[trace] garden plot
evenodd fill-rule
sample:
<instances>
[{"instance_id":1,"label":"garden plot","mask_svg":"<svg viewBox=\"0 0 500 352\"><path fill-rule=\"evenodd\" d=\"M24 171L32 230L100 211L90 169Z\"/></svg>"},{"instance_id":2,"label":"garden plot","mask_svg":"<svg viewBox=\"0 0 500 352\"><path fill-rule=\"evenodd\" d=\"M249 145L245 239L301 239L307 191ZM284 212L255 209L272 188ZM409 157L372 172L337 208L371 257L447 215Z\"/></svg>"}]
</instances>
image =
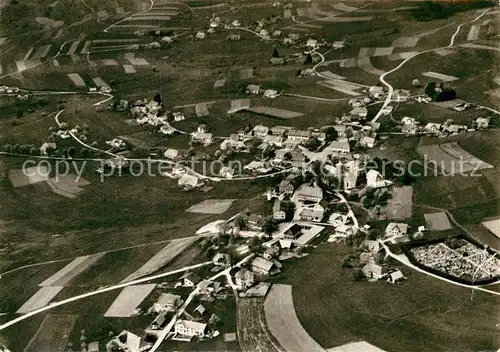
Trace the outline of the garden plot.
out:
<instances>
[{"instance_id":1,"label":"garden plot","mask_svg":"<svg viewBox=\"0 0 500 352\"><path fill-rule=\"evenodd\" d=\"M242 69L240 72L240 79L249 79L254 77L254 72L253 68L245 68L247 69Z\"/></svg>"},{"instance_id":2,"label":"garden plot","mask_svg":"<svg viewBox=\"0 0 500 352\"><path fill-rule=\"evenodd\" d=\"M86 54L89 53L89 50L92 43L92 41L88 40L86 41L85 42L83 48L82 48L80 53L82 54Z\"/></svg>"},{"instance_id":3,"label":"garden plot","mask_svg":"<svg viewBox=\"0 0 500 352\"><path fill-rule=\"evenodd\" d=\"M133 280L153 273L157 271L169 263L180 254L190 246L197 240L197 237L190 237L188 238L173 240L167 244L164 248L157 253L149 260L137 270L133 273L120 282L125 282Z\"/></svg>"},{"instance_id":4,"label":"garden plot","mask_svg":"<svg viewBox=\"0 0 500 352\"><path fill-rule=\"evenodd\" d=\"M42 287L19 308L16 313L22 314L27 313L45 306L65 287L61 286L59 287L53 286L49 287Z\"/></svg>"},{"instance_id":5,"label":"garden plot","mask_svg":"<svg viewBox=\"0 0 500 352\"><path fill-rule=\"evenodd\" d=\"M27 61L31 55L34 49L34 47L30 47L23 57L22 61Z\"/></svg>"},{"instance_id":6,"label":"garden plot","mask_svg":"<svg viewBox=\"0 0 500 352\"><path fill-rule=\"evenodd\" d=\"M223 87L226 83L226 79L220 79L216 80L213 87L216 88L218 88Z\"/></svg>"},{"instance_id":7,"label":"garden plot","mask_svg":"<svg viewBox=\"0 0 500 352\"><path fill-rule=\"evenodd\" d=\"M446 213L444 212L435 212L437 213L432 213L424 214L424 218L426 223L426 226L429 231L442 231L447 230L452 228L452 226L450 222Z\"/></svg>"},{"instance_id":8,"label":"garden plot","mask_svg":"<svg viewBox=\"0 0 500 352\"><path fill-rule=\"evenodd\" d=\"M412 217L412 204L413 188L410 186L405 186L403 187L396 187L392 189L392 198L388 200L388 204L384 209L386 215L388 219L398 220L409 219Z\"/></svg>"},{"instance_id":9,"label":"garden plot","mask_svg":"<svg viewBox=\"0 0 500 352\"><path fill-rule=\"evenodd\" d=\"M33 167L27 168L23 171L22 169L17 169L9 170L9 178L11 182L14 187L20 187L41 182L47 181L49 173L47 167L42 165L38 165Z\"/></svg>"},{"instance_id":10,"label":"garden plot","mask_svg":"<svg viewBox=\"0 0 500 352\"><path fill-rule=\"evenodd\" d=\"M134 315L136 309L141 303L152 291L155 288L156 284L147 284L143 285L137 285L125 287L111 305L103 316L107 317L130 317Z\"/></svg>"},{"instance_id":11,"label":"garden plot","mask_svg":"<svg viewBox=\"0 0 500 352\"><path fill-rule=\"evenodd\" d=\"M206 214L221 214L227 211L235 200L233 199L212 199L210 200L205 200L197 204L192 206L186 210L186 212Z\"/></svg>"},{"instance_id":12,"label":"garden plot","mask_svg":"<svg viewBox=\"0 0 500 352\"><path fill-rule=\"evenodd\" d=\"M68 198L73 199L77 197L80 193L85 190L79 186L86 186L91 183L82 178L78 178L75 174L69 174L67 175L61 175L56 178L49 178L46 182L54 193L64 196Z\"/></svg>"},{"instance_id":13,"label":"garden plot","mask_svg":"<svg viewBox=\"0 0 500 352\"><path fill-rule=\"evenodd\" d=\"M67 74L67 75L77 87L86 87L86 84L82 77L77 73L69 73L71 74Z\"/></svg>"},{"instance_id":14,"label":"garden plot","mask_svg":"<svg viewBox=\"0 0 500 352\"><path fill-rule=\"evenodd\" d=\"M379 76L383 75L386 72L384 71L376 68L371 64L370 57L362 57L358 59L357 63L359 68L369 73Z\"/></svg>"},{"instance_id":15,"label":"garden plot","mask_svg":"<svg viewBox=\"0 0 500 352\"><path fill-rule=\"evenodd\" d=\"M34 336L32 337L24 351L25 352L62 352L66 351L66 346L71 332L79 316L75 314L48 314L44 319Z\"/></svg>"},{"instance_id":16,"label":"garden plot","mask_svg":"<svg viewBox=\"0 0 500 352\"><path fill-rule=\"evenodd\" d=\"M40 284L38 285L43 287L50 286L65 286L73 280L77 276L89 268L93 265L103 257L104 253L100 253L98 254L78 257L72 261L63 268Z\"/></svg>"},{"instance_id":17,"label":"garden plot","mask_svg":"<svg viewBox=\"0 0 500 352\"><path fill-rule=\"evenodd\" d=\"M498 219L482 222L482 225L497 237L500 238L500 218Z\"/></svg>"},{"instance_id":18,"label":"garden plot","mask_svg":"<svg viewBox=\"0 0 500 352\"><path fill-rule=\"evenodd\" d=\"M33 57L33 59L42 59L46 57L52 45L48 44L50 45L44 45L39 47Z\"/></svg>"},{"instance_id":19,"label":"garden plot","mask_svg":"<svg viewBox=\"0 0 500 352\"><path fill-rule=\"evenodd\" d=\"M251 107L246 110L259 114L267 116L274 117L282 119L291 119L305 115L302 113L293 111L279 108L264 106L254 106L256 107Z\"/></svg>"},{"instance_id":20,"label":"garden plot","mask_svg":"<svg viewBox=\"0 0 500 352\"><path fill-rule=\"evenodd\" d=\"M360 341L358 342L354 342L343 345L340 346L327 349L326 352L385 352L385 351L373 345L372 345L365 341Z\"/></svg>"},{"instance_id":21,"label":"garden plot","mask_svg":"<svg viewBox=\"0 0 500 352\"><path fill-rule=\"evenodd\" d=\"M136 71L135 66L131 65L123 65L123 70L124 68L125 73L129 74L136 73Z\"/></svg>"},{"instance_id":22,"label":"garden plot","mask_svg":"<svg viewBox=\"0 0 500 352\"><path fill-rule=\"evenodd\" d=\"M452 76L434 72L430 71L428 72L426 72L422 73L423 76L435 79L440 80L444 82L449 82L458 80L459 78Z\"/></svg>"},{"instance_id":23,"label":"garden plot","mask_svg":"<svg viewBox=\"0 0 500 352\"><path fill-rule=\"evenodd\" d=\"M396 47L408 48L416 46L419 40L419 37L402 37L393 41L393 43L391 44L391 48L392 47L398 48Z\"/></svg>"},{"instance_id":24,"label":"garden plot","mask_svg":"<svg viewBox=\"0 0 500 352\"><path fill-rule=\"evenodd\" d=\"M292 287L289 285L274 284L271 288L265 301L264 307L266 319L269 329L273 335L284 348L287 351L295 351L322 352L326 351L304 330L295 312L292 294Z\"/></svg>"}]
</instances>

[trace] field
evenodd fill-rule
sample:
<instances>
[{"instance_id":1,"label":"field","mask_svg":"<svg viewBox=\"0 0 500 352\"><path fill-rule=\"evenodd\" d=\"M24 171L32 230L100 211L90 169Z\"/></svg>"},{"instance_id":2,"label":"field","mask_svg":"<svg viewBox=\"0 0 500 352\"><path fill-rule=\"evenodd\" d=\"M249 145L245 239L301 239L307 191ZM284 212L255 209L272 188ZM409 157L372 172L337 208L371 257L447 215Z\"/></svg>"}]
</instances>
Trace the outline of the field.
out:
<instances>
[{"instance_id":1,"label":"field","mask_svg":"<svg viewBox=\"0 0 500 352\"><path fill-rule=\"evenodd\" d=\"M129 317L134 315L136 309L141 303L151 292L155 288L156 284L147 284L145 285L137 285L125 287L120 293L119 295L108 309L104 315L106 317Z\"/></svg>"},{"instance_id":2,"label":"field","mask_svg":"<svg viewBox=\"0 0 500 352\"><path fill-rule=\"evenodd\" d=\"M284 347L280 345L267 326L263 300L258 298L244 298L237 301L237 327L239 334L239 341L242 352L267 351L271 352L273 351L282 352L286 351Z\"/></svg>"},{"instance_id":3,"label":"field","mask_svg":"<svg viewBox=\"0 0 500 352\"><path fill-rule=\"evenodd\" d=\"M462 350L480 350L495 349L498 344L498 335L496 329L497 319L495 307L499 304L499 298L489 295L476 292L473 300L470 299L470 290L435 279L392 262L387 263L392 267L400 268L408 280L401 285L392 285L384 281L371 283L354 281L349 270L342 268L342 258L353 250L343 244L323 244L310 253L307 258L288 262L286 269L276 281L292 285L293 301L296 313L303 327L317 342L326 348L337 346L356 341L366 341L384 350L427 351L448 350L450 346ZM461 329L464 326L481 326L480 330ZM326 266L331 270L317 270Z\"/></svg>"},{"instance_id":4,"label":"field","mask_svg":"<svg viewBox=\"0 0 500 352\"><path fill-rule=\"evenodd\" d=\"M76 258L67 265L62 269L52 276L43 282L38 285L40 286L66 286L73 279L77 276L83 272L88 269L102 258L104 254L95 254L97 255L85 256Z\"/></svg>"},{"instance_id":5,"label":"field","mask_svg":"<svg viewBox=\"0 0 500 352\"><path fill-rule=\"evenodd\" d=\"M211 200L206 200L191 207L186 210L186 212L196 213L209 214L221 214L227 211L231 206L234 200L229 199L223 200L213 199Z\"/></svg>"},{"instance_id":6,"label":"field","mask_svg":"<svg viewBox=\"0 0 500 352\"><path fill-rule=\"evenodd\" d=\"M494 220L493 220L482 222L482 225L488 229L490 231L496 236L500 238L500 219L496 219Z\"/></svg>"},{"instance_id":7,"label":"field","mask_svg":"<svg viewBox=\"0 0 500 352\"><path fill-rule=\"evenodd\" d=\"M328 352L356 352L360 351L373 352L384 352L384 351L370 344L365 341L362 341L358 342L354 342L350 343L340 346L331 348L326 351Z\"/></svg>"},{"instance_id":8,"label":"field","mask_svg":"<svg viewBox=\"0 0 500 352\"><path fill-rule=\"evenodd\" d=\"M37 332L31 339L24 351L27 352L62 352L66 351L66 346L70 332L75 324L78 317L77 315L69 314L47 314L45 317Z\"/></svg>"},{"instance_id":9,"label":"field","mask_svg":"<svg viewBox=\"0 0 500 352\"><path fill-rule=\"evenodd\" d=\"M275 284L271 288L266 299L264 306L267 323L271 332L285 349L287 351L325 351L316 341L315 342L304 329L296 316L292 294L292 286L280 285Z\"/></svg>"},{"instance_id":10,"label":"field","mask_svg":"<svg viewBox=\"0 0 500 352\"><path fill-rule=\"evenodd\" d=\"M447 214L443 212L440 212L436 213L424 214L424 216L426 224L426 228L430 231L442 231L447 230L452 228L452 227L448 218Z\"/></svg>"},{"instance_id":11,"label":"field","mask_svg":"<svg viewBox=\"0 0 500 352\"><path fill-rule=\"evenodd\" d=\"M172 261L176 257L195 242L197 240L197 236L184 239L174 240L168 244L151 258L142 266L136 271L123 280L121 281L124 282L131 281L138 278L151 274L155 272Z\"/></svg>"},{"instance_id":12,"label":"field","mask_svg":"<svg viewBox=\"0 0 500 352\"><path fill-rule=\"evenodd\" d=\"M64 287L62 286L52 286L50 287L42 287L27 301L17 310L17 313L27 313L34 310L41 308L47 305Z\"/></svg>"}]
</instances>

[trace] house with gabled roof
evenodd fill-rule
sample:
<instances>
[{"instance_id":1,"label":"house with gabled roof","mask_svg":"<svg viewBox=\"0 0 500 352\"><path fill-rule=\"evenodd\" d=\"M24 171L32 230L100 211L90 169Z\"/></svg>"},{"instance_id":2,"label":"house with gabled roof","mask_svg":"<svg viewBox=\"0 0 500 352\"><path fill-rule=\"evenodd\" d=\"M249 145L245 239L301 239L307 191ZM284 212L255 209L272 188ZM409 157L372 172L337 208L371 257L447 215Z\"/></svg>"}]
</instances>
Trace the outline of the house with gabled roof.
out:
<instances>
[{"instance_id":1,"label":"house with gabled roof","mask_svg":"<svg viewBox=\"0 0 500 352\"><path fill-rule=\"evenodd\" d=\"M376 170L372 169L367 172L366 177L367 187L376 188L386 187L391 185L392 183L391 181L387 180L385 180L381 173Z\"/></svg>"},{"instance_id":2,"label":"house with gabled roof","mask_svg":"<svg viewBox=\"0 0 500 352\"><path fill-rule=\"evenodd\" d=\"M191 272L188 272L181 276L181 282L183 287L193 287L197 285L201 280L200 276L195 273Z\"/></svg>"},{"instance_id":3,"label":"house with gabled roof","mask_svg":"<svg viewBox=\"0 0 500 352\"><path fill-rule=\"evenodd\" d=\"M279 272L279 271L278 267L277 269L274 263L261 257L256 257L251 263L252 271L253 271L260 274L269 275Z\"/></svg>"},{"instance_id":4,"label":"house with gabled roof","mask_svg":"<svg viewBox=\"0 0 500 352\"><path fill-rule=\"evenodd\" d=\"M179 335L186 337L202 337L206 335L207 331L207 324L193 321L185 320L178 320L174 326L174 334Z\"/></svg>"},{"instance_id":5,"label":"house with gabled roof","mask_svg":"<svg viewBox=\"0 0 500 352\"><path fill-rule=\"evenodd\" d=\"M276 199L274 204L273 207L273 219L276 220L285 220L286 216L286 213L282 207L282 202L278 199Z\"/></svg>"},{"instance_id":6,"label":"house with gabled roof","mask_svg":"<svg viewBox=\"0 0 500 352\"><path fill-rule=\"evenodd\" d=\"M404 223L391 223L386 227L385 231L385 235L388 237L394 237L392 236L400 237L405 236L408 232L408 224Z\"/></svg>"},{"instance_id":7,"label":"house with gabled roof","mask_svg":"<svg viewBox=\"0 0 500 352\"><path fill-rule=\"evenodd\" d=\"M254 136L259 138L263 138L267 136L269 132L269 127L262 125L256 125L252 130Z\"/></svg>"},{"instance_id":8,"label":"house with gabled roof","mask_svg":"<svg viewBox=\"0 0 500 352\"><path fill-rule=\"evenodd\" d=\"M362 271L365 276L368 280L378 280L385 276L383 267L374 263L367 263L362 269Z\"/></svg>"},{"instance_id":9,"label":"house with gabled roof","mask_svg":"<svg viewBox=\"0 0 500 352\"><path fill-rule=\"evenodd\" d=\"M241 268L235 275L235 284L238 290L245 290L253 285L255 281L253 272L248 270L244 268Z\"/></svg>"},{"instance_id":10,"label":"house with gabled roof","mask_svg":"<svg viewBox=\"0 0 500 352\"><path fill-rule=\"evenodd\" d=\"M350 152L350 148L349 141L345 138L341 138L341 139L333 141L325 148L323 153L326 155L335 154L349 154Z\"/></svg>"},{"instance_id":11,"label":"house with gabled roof","mask_svg":"<svg viewBox=\"0 0 500 352\"><path fill-rule=\"evenodd\" d=\"M106 346L106 350L112 350L118 348L118 350L126 352L141 352L149 350L153 346L146 342L138 336L124 329L121 333L108 342Z\"/></svg>"},{"instance_id":12,"label":"house with gabled roof","mask_svg":"<svg viewBox=\"0 0 500 352\"><path fill-rule=\"evenodd\" d=\"M170 311L175 310L181 306L183 302L181 296L169 293L162 293L158 299L154 304L153 306L153 310L157 312Z\"/></svg>"},{"instance_id":13,"label":"house with gabled roof","mask_svg":"<svg viewBox=\"0 0 500 352\"><path fill-rule=\"evenodd\" d=\"M327 222L331 224L335 227L339 227L337 226L343 225L347 222L348 218L346 215L338 213L332 213L329 218Z\"/></svg>"},{"instance_id":14,"label":"house with gabled roof","mask_svg":"<svg viewBox=\"0 0 500 352\"><path fill-rule=\"evenodd\" d=\"M442 125L438 123L428 123L424 128L425 131L431 134L437 134L440 132Z\"/></svg>"},{"instance_id":15,"label":"house with gabled roof","mask_svg":"<svg viewBox=\"0 0 500 352\"><path fill-rule=\"evenodd\" d=\"M313 221L318 222L322 220L324 214L324 210L320 210L313 207L303 207L299 212L299 216L301 220L306 221Z\"/></svg>"},{"instance_id":16,"label":"house with gabled roof","mask_svg":"<svg viewBox=\"0 0 500 352\"><path fill-rule=\"evenodd\" d=\"M307 201L318 202L322 200L323 196L323 192L321 188L316 186L302 186L295 192L295 196L298 201L302 202Z\"/></svg>"}]
</instances>

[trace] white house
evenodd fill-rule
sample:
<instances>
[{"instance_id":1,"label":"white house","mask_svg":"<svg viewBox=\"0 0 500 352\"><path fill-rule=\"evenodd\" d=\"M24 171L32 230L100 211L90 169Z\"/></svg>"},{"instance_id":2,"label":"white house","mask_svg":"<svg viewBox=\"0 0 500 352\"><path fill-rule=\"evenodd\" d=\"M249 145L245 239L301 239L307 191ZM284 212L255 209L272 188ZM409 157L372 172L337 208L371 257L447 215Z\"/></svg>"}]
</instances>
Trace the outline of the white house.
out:
<instances>
[{"instance_id":1,"label":"white house","mask_svg":"<svg viewBox=\"0 0 500 352\"><path fill-rule=\"evenodd\" d=\"M481 129L485 129L489 127L490 118L485 118L479 117L481 118L477 118L475 122L476 128Z\"/></svg>"},{"instance_id":2,"label":"white house","mask_svg":"<svg viewBox=\"0 0 500 352\"><path fill-rule=\"evenodd\" d=\"M277 90L271 89L267 89L266 91L265 89L263 96L266 98L275 98L279 95Z\"/></svg>"},{"instance_id":3,"label":"white house","mask_svg":"<svg viewBox=\"0 0 500 352\"><path fill-rule=\"evenodd\" d=\"M370 280L377 280L383 277L384 276L384 272L383 268L379 265L372 263L367 263L362 269L362 271L366 278Z\"/></svg>"},{"instance_id":4,"label":"white house","mask_svg":"<svg viewBox=\"0 0 500 352\"><path fill-rule=\"evenodd\" d=\"M193 188L197 187L200 183L200 181L198 177L185 173L179 178L178 183L179 187Z\"/></svg>"},{"instance_id":5,"label":"white house","mask_svg":"<svg viewBox=\"0 0 500 352\"><path fill-rule=\"evenodd\" d=\"M266 275L269 275L273 273L273 269L275 269L275 267L274 263L261 257L257 257L251 262L252 270L254 272Z\"/></svg>"},{"instance_id":6,"label":"white house","mask_svg":"<svg viewBox=\"0 0 500 352\"><path fill-rule=\"evenodd\" d=\"M141 352L146 351L152 347L151 345L143 340L138 336L124 329L121 333L108 342L107 347L106 345L106 350L111 350L114 348L118 347L118 350L128 352Z\"/></svg>"},{"instance_id":7,"label":"white house","mask_svg":"<svg viewBox=\"0 0 500 352\"><path fill-rule=\"evenodd\" d=\"M350 148L348 140L344 138L335 141L332 141L324 150L325 155L338 153L341 154L349 154L350 152Z\"/></svg>"},{"instance_id":8,"label":"white house","mask_svg":"<svg viewBox=\"0 0 500 352\"><path fill-rule=\"evenodd\" d=\"M379 98L384 92L384 88L381 86L373 86L369 88L369 95L374 98Z\"/></svg>"},{"instance_id":9,"label":"white house","mask_svg":"<svg viewBox=\"0 0 500 352\"><path fill-rule=\"evenodd\" d=\"M346 224L348 218L346 215L338 213L335 213L331 214L328 220L328 223L332 224L335 227L337 227L341 225L345 225L345 222Z\"/></svg>"},{"instance_id":10,"label":"white house","mask_svg":"<svg viewBox=\"0 0 500 352\"><path fill-rule=\"evenodd\" d=\"M301 220L306 221L313 221L318 222L322 220L324 214L324 210L319 209L312 207L303 207L299 212L299 216Z\"/></svg>"},{"instance_id":11,"label":"white house","mask_svg":"<svg viewBox=\"0 0 500 352\"><path fill-rule=\"evenodd\" d=\"M156 312L160 312L169 311L175 310L180 307L183 303L181 296L169 293L162 293L158 299L154 304L152 309Z\"/></svg>"},{"instance_id":12,"label":"white house","mask_svg":"<svg viewBox=\"0 0 500 352\"><path fill-rule=\"evenodd\" d=\"M244 268L238 271L235 275L235 284L239 290L245 290L254 284L254 273Z\"/></svg>"},{"instance_id":13,"label":"white house","mask_svg":"<svg viewBox=\"0 0 500 352\"><path fill-rule=\"evenodd\" d=\"M335 230L335 234L340 236L344 236L348 237L354 235L356 232L353 226L349 226L344 224L337 226Z\"/></svg>"},{"instance_id":14,"label":"white house","mask_svg":"<svg viewBox=\"0 0 500 352\"><path fill-rule=\"evenodd\" d=\"M178 320L175 324L174 329L174 333L182 336L193 337L202 337L206 335L207 329L207 324L203 323L185 320Z\"/></svg>"},{"instance_id":15,"label":"white house","mask_svg":"<svg viewBox=\"0 0 500 352\"><path fill-rule=\"evenodd\" d=\"M306 41L306 46L310 48L314 48L318 46L318 40L310 38Z\"/></svg>"},{"instance_id":16,"label":"white house","mask_svg":"<svg viewBox=\"0 0 500 352\"><path fill-rule=\"evenodd\" d=\"M408 231L408 225L404 223L390 223L386 228L385 233L387 237L393 237L391 236L401 237L406 235Z\"/></svg>"},{"instance_id":17,"label":"white house","mask_svg":"<svg viewBox=\"0 0 500 352\"><path fill-rule=\"evenodd\" d=\"M363 136L360 141L360 145L370 148L373 148L375 144L375 138L367 136Z\"/></svg>"},{"instance_id":18,"label":"white house","mask_svg":"<svg viewBox=\"0 0 500 352\"><path fill-rule=\"evenodd\" d=\"M323 193L322 189L316 186L310 187L312 186L303 186L296 191L295 196L298 201L302 202L306 201L317 202L321 201L323 197Z\"/></svg>"},{"instance_id":19,"label":"white house","mask_svg":"<svg viewBox=\"0 0 500 352\"><path fill-rule=\"evenodd\" d=\"M392 184L392 182L384 179L382 175L376 170L371 169L367 172L366 177L367 186L373 188L377 188L386 187Z\"/></svg>"},{"instance_id":20,"label":"white house","mask_svg":"<svg viewBox=\"0 0 500 352\"><path fill-rule=\"evenodd\" d=\"M406 101L410 98L411 94L409 90L405 89L397 89L393 91L393 96L392 96L395 101L400 102Z\"/></svg>"},{"instance_id":21,"label":"white house","mask_svg":"<svg viewBox=\"0 0 500 352\"><path fill-rule=\"evenodd\" d=\"M283 137L274 135L266 135L263 139L264 142L272 146L281 147L283 143Z\"/></svg>"},{"instance_id":22,"label":"white house","mask_svg":"<svg viewBox=\"0 0 500 352\"><path fill-rule=\"evenodd\" d=\"M192 136L193 141L197 141L204 144L204 145L208 145L211 144L213 136L212 133L197 133Z\"/></svg>"},{"instance_id":23,"label":"white house","mask_svg":"<svg viewBox=\"0 0 500 352\"><path fill-rule=\"evenodd\" d=\"M282 209L281 202L281 201L277 199L274 204L273 207L273 219L278 220L285 220L286 216L286 212Z\"/></svg>"},{"instance_id":24,"label":"white house","mask_svg":"<svg viewBox=\"0 0 500 352\"><path fill-rule=\"evenodd\" d=\"M442 125L438 123L428 123L424 128L425 131L432 134L436 134L440 132Z\"/></svg>"},{"instance_id":25,"label":"white house","mask_svg":"<svg viewBox=\"0 0 500 352\"><path fill-rule=\"evenodd\" d=\"M219 174L222 177L231 179L232 178L233 178L234 173L234 169L230 168L230 167L225 166L220 169Z\"/></svg>"},{"instance_id":26,"label":"white house","mask_svg":"<svg viewBox=\"0 0 500 352\"><path fill-rule=\"evenodd\" d=\"M199 31L200 32L197 32L195 37L197 38L195 39L205 39L206 35L206 33L201 31Z\"/></svg>"},{"instance_id":27,"label":"white house","mask_svg":"<svg viewBox=\"0 0 500 352\"><path fill-rule=\"evenodd\" d=\"M297 130L293 129L288 131L288 140L292 141L303 142L307 141L310 138L311 132L307 130Z\"/></svg>"},{"instance_id":28,"label":"white house","mask_svg":"<svg viewBox=\"0 0 500 352\"><path fill-rule=\"evenodd\" d=\"M246 88L246 93L249 94L257 95L260 94L260 90L261 90L259 85L251 84L249 84Z\"/></svg>"},{"instance_id":29,"label":"white house","mask_svg":"<svg viewBox=\"0 0 500 352\"><path fill-rule=\"evenodd\" d=\"M362 106L356 106L358 107L354 107L351 111L350 114L352 117L361 118L366 118L368 114L368 111L366 107Z\"/></svg>"},{"instance_id":30,"label":"white house","mask_svg":"<svg viewBox=\"0 0 500 352\"><path fill-rule=\"evenodd\" d=\"M401 119L401 123L405 125L410 125L415 124L416 120L415 118L406 116Z\"/></svg>"},{"instance_id":31,"label":"white house","mask_svg":"<svg viewBox=\"0 0 500 352\"><path fill-rule=\"evenodd\" d=\"M193 287L197 285L201 280L201 279L197 274L190 272L188 272L181 276L181 282L183 287Z\"/></svg>"},{"instance_id":32,"label":"white house","mask_svg":"<svg viewBox=\"0 0 500 352\"><path fill-rule=\"evenodd\" d=\"M387 280L389 282L394 284L402 281L406 279L405 278L403 274L400 270L398 270L388 275Z\"/></svg>"},{"instance_id":33,"label":"white house","mask_svg":"<svg viewBox=\"0 0 500 352\"><path fill-rule=\"evenodd\" d=\"M253 131L255 137L262 138L266 137L268 135L269 129L267 126L261 125L257 125L253 128L252 132Z\"/></svg>"}]
</instances>

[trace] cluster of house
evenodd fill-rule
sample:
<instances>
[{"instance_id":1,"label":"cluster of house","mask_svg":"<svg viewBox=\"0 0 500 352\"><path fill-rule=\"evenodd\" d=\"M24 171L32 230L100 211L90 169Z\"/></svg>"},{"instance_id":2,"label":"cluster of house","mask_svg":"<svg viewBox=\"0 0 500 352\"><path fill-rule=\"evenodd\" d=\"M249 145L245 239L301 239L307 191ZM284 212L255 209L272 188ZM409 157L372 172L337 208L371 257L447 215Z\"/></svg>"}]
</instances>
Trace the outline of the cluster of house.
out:
<instances>
[{"instance_id":1,"label":"cluster of house","mask_svg":"<svg viewBox=\"0 0 500 352\"><path fill-rule=\"evenodd\" d=\"M249 84L246 88L246 94L253 95L258 95L262 94L263 97L268 98L275 98L279 96L279 92L277 90L273 89L264 89L259 86L260 85L253 84Z\"/></svg>"},{"instance_id":2,"label":"cluster of house","mask_svg":"<svg viewBox=\"0 0 500 352\"><path fill-rule=\"evenodd\" d=\"M463 132L471 132L477 130L486 129L489 127L490 119L489 117L481 117L474 120L471 126L457 124L453 124L451 120L449 120L444 123L428 123L422 126L414 117L404 117L401 121L401 129L406 135L426 134L439 136L456 135Z\"/></svg>"},{"instance_id":3,"label":"cluster of house","mask_svg":"<svg viewBox=\"0 0 500 352\"><path fill-rule=\"evenodd\" d=\"M179 112L173 112L170 117L168 113L162 113L162 104L154 100L148 102L145 98L143 101L139 100L131 105L130 110L132 116L136 118L136 123L140 125L160 126L158 132L168 135L175 133L175 129L171 127L168 121L171 119L176 122L184 120L185 116Z\"/></svg>"}]
</instances>

